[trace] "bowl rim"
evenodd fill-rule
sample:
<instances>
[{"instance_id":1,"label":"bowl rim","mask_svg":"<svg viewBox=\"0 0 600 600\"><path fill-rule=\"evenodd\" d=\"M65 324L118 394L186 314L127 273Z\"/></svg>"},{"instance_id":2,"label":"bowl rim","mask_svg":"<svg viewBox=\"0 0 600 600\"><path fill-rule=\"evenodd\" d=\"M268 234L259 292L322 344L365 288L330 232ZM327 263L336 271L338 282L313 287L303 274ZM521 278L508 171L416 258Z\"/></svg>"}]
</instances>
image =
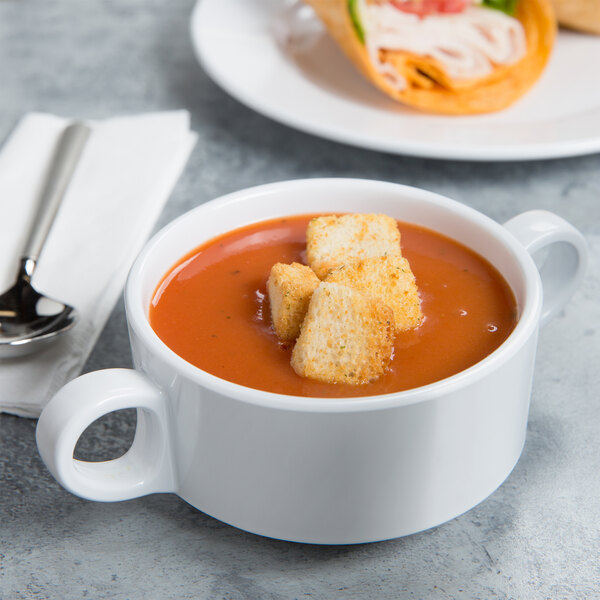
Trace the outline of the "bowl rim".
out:
<instances>
[{"instance_id":1,"label":"bowl rim","mask_svg":"<svg viewBox=\"0 0 600 600\"><path fill-rule=\"evenodd\" d=\"M125 287L125 303L127 322L133 333L157 356L175 371L200 386L224 396L250 404L271 408L308 412L354 412L386 409L423 402L444 396L478 381L504 364L522 348L538 328L542 301L541 280L533 259L521 244L506 228L477 210L445 196L416 187L376 180L338 177L287 180L250 187L226 194L204 203L177 217L158 231L145 245L130 270ZM291 189L314 185L340 187L362 185L375 191L384 189L412 195L418 199L444 205L498 239L508 248L519 267L525 286L524 301L518 322L508 338L494 351L467 369L433 383L402 391L385 394L354 397L327 398L289 395L254 389L222 379L189 363L168 347L153 330L145 314L141 291L147 265L152 256L186 221L236 202L244 202L265 194L284 193ZM269 219L265 217L247 223ZM282 212L280 216L291 214ZM233 230L244 225L236 225Z\"/></svg>"}]
</instances>

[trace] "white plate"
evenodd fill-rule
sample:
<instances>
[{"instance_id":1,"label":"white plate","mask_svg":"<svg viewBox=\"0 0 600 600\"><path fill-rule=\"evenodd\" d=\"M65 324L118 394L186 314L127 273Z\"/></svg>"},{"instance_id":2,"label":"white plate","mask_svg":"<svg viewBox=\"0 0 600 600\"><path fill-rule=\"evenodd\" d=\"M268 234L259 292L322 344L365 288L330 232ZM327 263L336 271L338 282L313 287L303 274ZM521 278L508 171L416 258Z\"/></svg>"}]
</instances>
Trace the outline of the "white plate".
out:
<instances>
[{"instance_id":1,"label":"white plate","mask_svg":"<svg viewBox=\"0 0 600 600\"><path fill-rule=\"evenodd\" d=\"M400 154L447 159L485 160L526 160L582 155L600 151L600 37L561 31L549 65L535 87L515 105L500 113L467 117L447 117L424 114L402 106L387 98L362 78L330 39L321 30L314 34L311 47L301 52L292 52L275 39L273 28L285 4L284 0L200 0L194 11L191 22L191 35L199 61L211 78L233 97L262 114L295 128L333 140L361 147Z\"/></svg>"}]
</instances>

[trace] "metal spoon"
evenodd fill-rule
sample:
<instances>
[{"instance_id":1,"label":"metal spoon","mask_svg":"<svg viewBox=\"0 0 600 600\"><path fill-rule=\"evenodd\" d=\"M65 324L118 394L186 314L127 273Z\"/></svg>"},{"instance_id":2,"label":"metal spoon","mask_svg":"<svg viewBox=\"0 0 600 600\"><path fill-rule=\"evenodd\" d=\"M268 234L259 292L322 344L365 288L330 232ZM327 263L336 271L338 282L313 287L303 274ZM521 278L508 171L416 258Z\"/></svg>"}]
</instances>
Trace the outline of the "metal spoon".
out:
<instances>
[{"instance_id":1,"label":"metal spoon","mask_svg":"<svg viewBox=\"0 0 600 600\"><path fill-rule=\"evenodd\" d=\"M76 309L66 304L49 298L36 291L30 283L41 251L72 176L90 133L90 128L82 123L73 123L65 128L58 142L47 177L38 201L38 208L23 250L16 282L11 288L0 296L0 358L26 355L39 349L73 326L77 317Z\"/></svg>"}]
</instances>

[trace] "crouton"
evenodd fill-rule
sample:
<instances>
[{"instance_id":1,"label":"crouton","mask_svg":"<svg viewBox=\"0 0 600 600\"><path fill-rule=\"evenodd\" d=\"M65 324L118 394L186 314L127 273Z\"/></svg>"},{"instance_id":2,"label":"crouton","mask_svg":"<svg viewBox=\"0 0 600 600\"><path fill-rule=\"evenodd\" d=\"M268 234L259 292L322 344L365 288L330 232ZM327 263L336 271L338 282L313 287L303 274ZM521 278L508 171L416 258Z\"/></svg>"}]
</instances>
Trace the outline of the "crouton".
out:
<instances>
[{"instance_id":1,"label":"crouton","mask_svg":"<svg viewBox=\"0 0 600 600\"><path fill-rule=\"evenodd\" d=\"M312 270L307 266L297 263L288 264L276 263L272 268L267 283L267 288L271 310L272 323L278 337L283 341L293 341L298 337L301 325L306 313L312 293L319 284L319 280Z\"/></svg>"},{"instance_id":2,"label":"crouton","mask_svg":"<svg viewBox=\"0 0 600 600\"><path fill-rule=\"evenodd\" d=\"M313 293L300 333L292 353L291 365L298 375L326 383L364 384L374 380L383 374L391 359L393 347L394 331L393 311L379 299L365 295L351 288L334 283L321 282Z\"/></svg>"},{"instance_id":3,"label":"crouton","mask_svg":"<svg viewBox=\"0 0 600 600\"><path fill-rule=\"evenodd\" d=\"M307 229L307 262L320 279L324 278L329 270L355 259L387 255L401 256L400 235L395 219L385 215L377 214L349 214L341 216L332 215L313 218L309 223Z\"/></svg>"},{"instance_id":4,"label":"crouton","mask_svg":"<svg viewBox=\"0 0 600 600\"><path fill-rule=\"evenodd\" d=\"M417 327L421 322L423 317L415 277L406 258L399 256L389 256L375 257L351 262L341 266L329 272L324 281L336 283L350 287L362 293L381 298L393 311L396 331L401 331Z\"/></svg>"}]
</instances>

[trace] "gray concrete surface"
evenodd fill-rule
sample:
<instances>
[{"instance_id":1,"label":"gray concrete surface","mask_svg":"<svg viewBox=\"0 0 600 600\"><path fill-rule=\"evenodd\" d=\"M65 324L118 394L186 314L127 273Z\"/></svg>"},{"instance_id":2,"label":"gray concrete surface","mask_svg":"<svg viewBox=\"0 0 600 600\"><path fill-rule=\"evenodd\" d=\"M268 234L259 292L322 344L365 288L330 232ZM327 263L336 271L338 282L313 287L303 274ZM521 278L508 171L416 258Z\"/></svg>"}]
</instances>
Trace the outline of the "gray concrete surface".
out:
<instances>
[{"instance_id":1,"label":"gray concrete surface","mask_svg":"<svg viewBox=\"0 0 600 600\"><path fill-rule=\"evenodd\" d=\"M193 0L1 0L0 5L0 140L7 136L22 113L36 109L72 116L95 117L183 107L190 110L200 139L187 168L161 218L159 226L204 201L233 190L270 181L309 176L349 176L384 179L423 187L454 197L500 221L529 208L545 208L560 214L586 233L592 257L586 280L565 311L541 332L527 440L522 458L505 483L489 498L468 513L438 528L402 539L352 547L315 547L265 539L231 528L199 512L172 495L157 495L123 503L103 504L79 500L58 486L40 461L34 444L35 421L0 415L0 599L5 600L28 598L171 598L260 599L306 598L457 599L600 599L600 417L599 380L600 352L600 155L532 163L480 164L412 159L347 147L291 130L266 119L229 98L208 79L195 62L186 30ZM79 443L77 456L94 460L118 456L130 444L136 416L127 411L105 418L91 427ZM85 369L130 365L123 309L119 302Z\"/></svg>"}]
</instances>

